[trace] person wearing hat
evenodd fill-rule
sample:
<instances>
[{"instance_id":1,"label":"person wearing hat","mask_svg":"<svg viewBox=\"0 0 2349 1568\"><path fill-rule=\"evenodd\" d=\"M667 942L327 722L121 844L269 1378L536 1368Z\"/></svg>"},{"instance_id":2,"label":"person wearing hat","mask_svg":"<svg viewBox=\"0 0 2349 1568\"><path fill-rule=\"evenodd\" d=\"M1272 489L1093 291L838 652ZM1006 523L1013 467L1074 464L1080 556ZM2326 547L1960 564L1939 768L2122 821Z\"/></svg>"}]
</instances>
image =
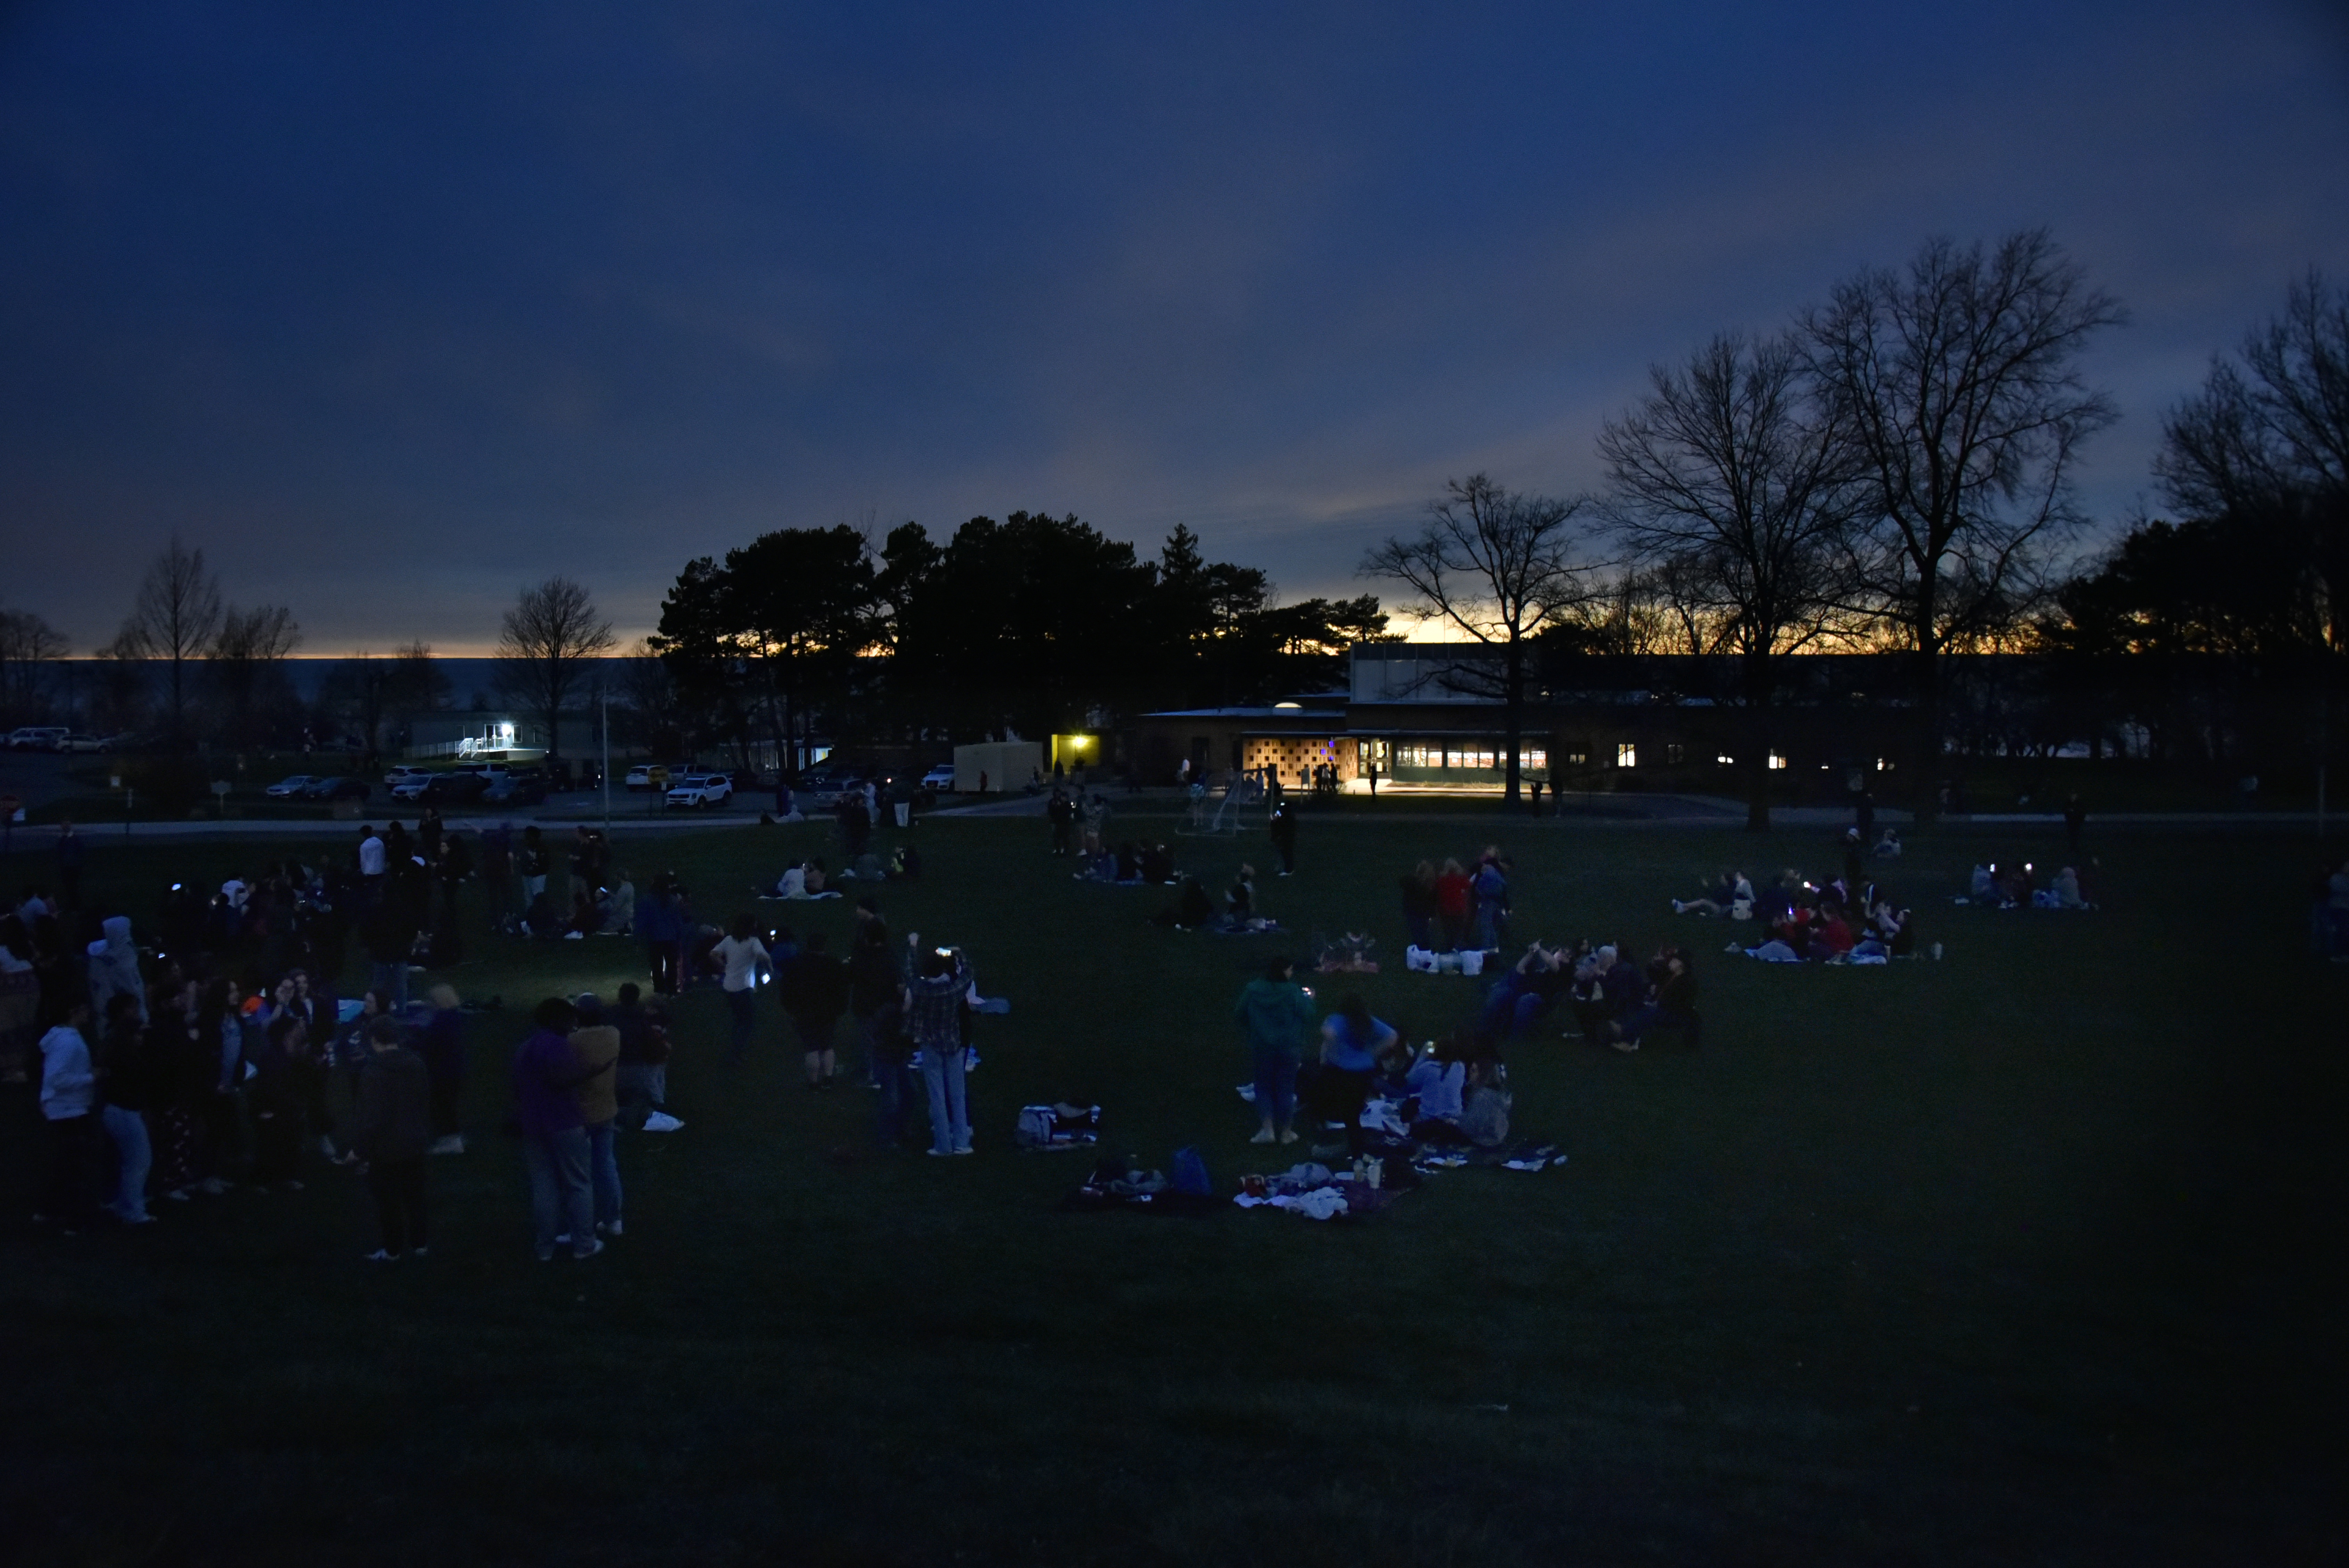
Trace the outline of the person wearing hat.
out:
<instances>
[{"instance_id":1,"label":"person wearing hat","mask_svg":"<svg viewBox=\"0 0 2349 1568\"><path fill-rule=\"evenodd\" d=\"M574 999L575 1025L568 1037L576 1062L578 1110L587 1140L595 1228L600 1233L616 1236L622 1233L622 1192L613 1140L618 1111L616 1078L621 1042L619 1028L606 1021L600 1000L590 992Z\"/></svg>"}]
</instances>

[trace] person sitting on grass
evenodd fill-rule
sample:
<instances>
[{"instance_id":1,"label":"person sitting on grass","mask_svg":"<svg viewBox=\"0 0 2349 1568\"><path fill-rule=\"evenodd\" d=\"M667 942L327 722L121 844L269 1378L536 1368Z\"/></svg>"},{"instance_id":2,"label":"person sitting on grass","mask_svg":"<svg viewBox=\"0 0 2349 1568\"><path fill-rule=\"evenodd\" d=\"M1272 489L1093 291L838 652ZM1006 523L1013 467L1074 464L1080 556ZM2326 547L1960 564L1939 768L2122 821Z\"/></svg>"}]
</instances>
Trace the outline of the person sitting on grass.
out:
<instances>
[{"instance_id":1,"label":"person sitting on grass","mask_svg":"<svg viewBox=\"0 0 2349 1568\"><path fill-rule=\"evenodd\" d=\"M1243 862L1225 895L1225 924L1227 929L1237 930L1247 928L1256 918L1252 865Z\"/></svg>"},{"instance_id":2,"label":"person sitting on grass","mask_svg":"<svg viewBox=\"0 0 2349 1568\"><path fill-rule=\"evenodd\" d=\"M1852 950L1853 958L1887 958L1908 955L1913 947L1913 933L1910 928L1909 910L1897 910L1889 900L1878 900L1870 911L1864 928Z\"/></svg>"},{"instance_id":3,"label":"person sitting on grass","mask_svg":"<svg viewBox=\"0 0 2349 1568\"><path fill-rule=\"evenodd\" d=\"M1438 1043L1411 1066L1404 1076L1404 1089L1415 1105L1411 1135L1420 1142L1455 1143L1464 1140L1458 1125L1464 1105L1467 1073L1465 1043L1456 1034Z\"/></svg>"},{"instance_id":4,"label":"person sitting on grass","mask_svg":"<svg viewBox=\"0 0 2349 1568\"><path fill-rule=\"evenodd\" d=\"M2084 895L2077 870L2070 865L2060 869L2050 889L2054 907L2069 910L2085 910L2094 907Z\"/></svg>"},{"instance_id":5,"label":"person sitting on grass","mask_svg":"<svg viewBox=\"0 0 2349 1568\"><path fill-rule=\"evenodd\" d=\"M564 934L565 940L581 940L602 930L604 916L597 899L585 882L575 886L573 893L571 916Z\"/></svg>"},{"instance_id":6,"label":"person sitting on grass","mask_svg":"<svg viewBox=\"0 0 2349 1568\"><path fill-rule=\"evenodd\" d=\"M1898 858L1902 854L1903 845L1896 830L1887 826L1874 847L1873 852L1878 859Z\"/></svg>"},{"instance_id":7,"label":"person sitting on grass","mask_svg":"<svg viewBox=\"0 0 2349 1568\"><path fill-rule=\"evenodd\" d=\"M1747 917L1751 915L1755 900L1754 885L1743 871L1726 871L1706 897L1685 901L1676 899L1671 902L1674 914L1692 913L1711 917L1731 914L1742 905Z\"/></svg>"},{"instance_id":8,"label":"person sitting on grass","mask_svg":"<svg viewBox=\"0 0 2349 1568\"><path fill-rule=\"evenodd\" d=\"M1197 878L1186 875L1182 878L1175 906L1156 917L1160 923L1170 924L1179 930L1203 929L1212 924L1216 919L1213 903Z\"/></svg>"},{"instance_id":9,"label":"person sitting on grass","mask_svg":"<svg viewBox=\"0 0 2349 1568\"><path fill-rule=\"evenodd\" d=\"M1816 962L1837 963L1846 960L1855 945L1855 937L1844 915L1842 906L1832 899L1823 899L1811 929L1806 956Z\"/></svg>"},{"instance_id":10,"label":"person sitting on grass","mask_svg":"<svg viewBox=\"0 0 2349 1568\"><path fill-rule=\"evenodd\" d=\"M1546 948L1537 939L1515 965L1490 985L1476 1029L1481 1037L1495 1039L1530 1033L1559 995L1571 983L1572 973L1563 948Z\"/></svg>"},{"instance_id":11,"label":"person sitting on grass","mask_svg":"<svg viewBox=\"0 0 2349 1568\"><path fill-rule=\"evenodd\" d=\"M1140 883L1143 879L1142 868L1142 852L1133 840L1120 841L1115 852L1115 881L1121 884Z\"/></svg>"},{"instance_id":12,"label":"person sitting on grass","mask_svg":"<svg viewBox=\"0 0 2349 1568\"><path fill-rule=\"evenodd\" d=\"M1324 1020L1321 1030L1321 1070L1317 1078L1320 1114L1327 1119L1344 1122L1347 1152L1357 1157L1365 1152L1366 1141L1361 1118L1381 1053L1399 1040L1399 1033L1392 1026L1371 1015L1359 993L1344 997L1338 1010Z\"/></svg>"},{"instance_id":13,"label":"person sitting on grass","mask_svg":"<svg viewBox=\"0 0 2349 1568\"><path fill-rule=\"evenodd\" d=\"M1294 962L1285 955L1271 960L1262 975L1245 986L1235 1009L1235 1018L1244 1030L1250 1057L1256 1107L1262 1124L1250 1141L1261 1144L1294 1142L1298 1136L1293 1128L1298 1076L1306 1041L1316 1021L1311 991L1294 981Z\"/></svg>"},{"instance_id":14,"label":"person sitting on grass","mask_svg":"<svg viewBox=\"0 0 2349 1568\"><path fill-rule=\"evenodd\" d=\"M603 919L599 930L625 937L632 934L635 918L636 891L627 871L624 868L614 871L614 884L604 891L599 901Z\"/></svg>"},{"instance_id":15,"label":"person sitting on grass","mask_svg":"<svg viewBox=\"0 0 2349 1568\"><path fill-rule=\"evenodd\" d=\"M1680 1028L1694 1045L1697 1026L1694 1007L1698 988L1684 949L1671 946L1661 953L1663 973L1646 1001L1612 1023L1609 1028L1613 1048L1625 1052L1638 1051L1642 1037L1659 1026Z\"/></svg>"},{"instance_id":16,"label":"person sitting on grass","mask_svg":"<svg viewBox=\"0 0 2349 1568\"><path fill-rule=\"evenodd\" d=\"M1173 852L1164 841L1156 841L1145 848L1139 856L1139 869L1141 879L1145 884L1161 885L1174 883L1177 879Z\"/></svg>"}]
</instances>

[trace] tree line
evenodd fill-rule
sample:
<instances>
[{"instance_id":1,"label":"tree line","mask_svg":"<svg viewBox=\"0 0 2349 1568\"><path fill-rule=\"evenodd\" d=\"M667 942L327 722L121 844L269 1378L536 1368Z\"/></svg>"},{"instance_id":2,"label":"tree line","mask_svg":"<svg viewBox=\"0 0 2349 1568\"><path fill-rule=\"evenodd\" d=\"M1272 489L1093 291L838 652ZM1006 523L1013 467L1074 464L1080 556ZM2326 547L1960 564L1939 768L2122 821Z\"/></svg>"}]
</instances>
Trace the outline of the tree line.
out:
<instances>
[{"instance_id":1,"label":"tree line","mask_svg":"<svg viewBox=\"0 0 2349 1568\"><path fill-rule=\"evenodd\" d=\"M1357 565L1410 614L1486 651L1432 677L1500 705L1509 794L1528 708L1578 653L1699 655L1734 674L1708 696L1739 708L1752 822L1767 824L1767 766L1790 656L1832 649L1894 654L1904 665L1911 778L1930 782L1954 728L1979 723L1980 689L1952 686L1952 656L1991 651L2042 655L2044 713L2094 739L2127 726L2180 757L2293 740L2246 735L2247 693L2319 699L2316 745L2331 745L2322 707L2344 642L2349 520L2349 294L2313 273L2166 418L2153 481L2168 516L2133 518L2109 546L2084 558L2072 480L2084 447L2115 415L2081 369L2088 346L2127 316L2044 230L1981 246L1931 240L1902 267L1862 269L1774 332L1724 332L1651 371L1649 388L1599 431L1603 487L1568 498L1514 491L1483 473L1448 482L1418 527L1380 542ZM613 666L614 634L585 587L561 576L521 591L502 619L500 693L544 725L594 692L617 701L631 740L672 753L771 748L791 767L818 736L971 738L1098 727L1150 708L1247 705L1342 685L1347 647L1392 634L1378 594L1284 603L1263 571L1206 558L1195 533L1178 525L1151 558L1071 514L972 518L941 539L923 526L783 528L685 565L663 600L657 631ZM282 666L302 634L288 609L226 604L202 556L175 539L143 576L131 612L98 662L109 712L146 712L167 740L283 741L290 723L383 736L450 697L427 646L341 661L311 712L291 699ZM0 704L30 715L67 645L38 614L0 610Z\"/></svg>"},{"instance_id":2,"label":"tree line","mask_svg":"<svg viewBox=\"0 0 2349 1568\"><path fill-rule=\"evenodd\" d=\"M1509 795L1517 791L1515 750L1536 673L1577 652L1674 653L1716 657L1737 672L1713 697L1741 707L1750 824L1768 825L1768 763L1790 655L1832 648L1899 655L1912 720L1907 760L1928 812L1951 731L1952 655L1995 651L2046 655L2062 712L2093 738L2125 722L2153 728L2158 711L2242 677L2212 663L2250 656L2321 702L2344 639L2342 585L2349 541L2349 296L2313 274L2166 420L2155 480L2178 521L2138 518L2108 550L2082 561L2075 549L2085 525L2070 482L2085 443L2115 418L2108 397L2085 384L2081 358L2094 336L2127 317L2044 231L2023 231L1989 247L1930 241L1903 268L1863 270L1774 334L1724 333L1651 373L1650 390L1599 432L1605 489L1568 499L1512 493L1482 474L1450 485L1418 533L1386 540L1360 569L1406 588L1409 608L1497 653L1431 677L1499 700L1506 713ZM2168 668L2116 673L2115 655L2166 658Z\"/></svg>"}]
</instances>

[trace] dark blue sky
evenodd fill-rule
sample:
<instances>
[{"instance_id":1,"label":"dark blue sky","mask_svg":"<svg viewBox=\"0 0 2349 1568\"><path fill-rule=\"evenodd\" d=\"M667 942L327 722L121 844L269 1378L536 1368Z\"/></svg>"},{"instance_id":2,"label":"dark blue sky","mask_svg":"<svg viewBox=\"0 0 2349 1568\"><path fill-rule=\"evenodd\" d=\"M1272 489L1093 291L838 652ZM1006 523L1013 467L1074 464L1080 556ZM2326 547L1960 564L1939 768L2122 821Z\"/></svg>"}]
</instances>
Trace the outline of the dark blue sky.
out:
<instances>
[{"instance_id":1,"label":"dark blue sky","mask_svg":"<svg viewBox=\"0 0 2349 1568\"><path fill-rule=\"evenodd\" d=\"M420 635L453 653L486 645L516 586L560 569L588 582L626 632L646 629L681 562L774 527L1068 511L1145 546L1188 521L1216 553L1268 568L1289 595L1347 591L1362 545L1414 516L1446 478L1483 468L1514 487L1568 490L1595 481L1594 435L1645 377L1719 327L1775 325L1861 263L1899 262L1935 232L1970 239L2044 223L2133 313L2090 362L2124 412L2082 470L2084 500L2114 520L2144 490L2161 413L2312 264L2349 275L2349 38L2333 6L2302 4L1274 5L42 5L0 11L0 604L42 610L85 650L112 634L143 560L174 529L208 550L233 599L290 603L319 655Z\"/></svg>"}]
</instances>

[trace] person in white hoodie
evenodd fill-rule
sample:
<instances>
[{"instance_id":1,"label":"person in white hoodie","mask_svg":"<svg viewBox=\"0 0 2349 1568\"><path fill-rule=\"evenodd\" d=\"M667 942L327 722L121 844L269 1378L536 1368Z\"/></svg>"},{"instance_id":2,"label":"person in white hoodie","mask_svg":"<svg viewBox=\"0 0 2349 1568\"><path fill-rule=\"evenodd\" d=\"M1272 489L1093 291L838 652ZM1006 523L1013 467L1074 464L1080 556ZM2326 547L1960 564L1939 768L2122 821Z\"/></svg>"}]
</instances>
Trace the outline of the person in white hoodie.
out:
<instances>
[{"instance_id":1,"label":"person in white hoodie","mask_svg":"<svg viewBox=\"0 0 2349 1568\"><path fill-rule=\"evenodd\" d=\"M55 1218L68 1235L93 1223L97 1211L91 1168L95 1074L86 1034L91 1016L86 1003L76 1001L64 1023L48 1030L39 1044L43 1060L39 1103L49 1137L50 1161L41 1212L35 1215L36 1222Z\"/></svg>"},{"instance_id":2,"label":"person in white hoodie","mask_svg":"<svg viewBox=\"0 0 2349 1568\"><path fill-rule=\"evenodd\" d=\"M117 994L129 994L137 1004L136 1015L141 1026L149 1023L144 982L140 970L138 951L132 940L131 923L127 916L116 915L102 921L103 939L88 944L86 954L90 1007L94 1019L106 1019L109 1000Z\"/></svg>"}]
</instances>

